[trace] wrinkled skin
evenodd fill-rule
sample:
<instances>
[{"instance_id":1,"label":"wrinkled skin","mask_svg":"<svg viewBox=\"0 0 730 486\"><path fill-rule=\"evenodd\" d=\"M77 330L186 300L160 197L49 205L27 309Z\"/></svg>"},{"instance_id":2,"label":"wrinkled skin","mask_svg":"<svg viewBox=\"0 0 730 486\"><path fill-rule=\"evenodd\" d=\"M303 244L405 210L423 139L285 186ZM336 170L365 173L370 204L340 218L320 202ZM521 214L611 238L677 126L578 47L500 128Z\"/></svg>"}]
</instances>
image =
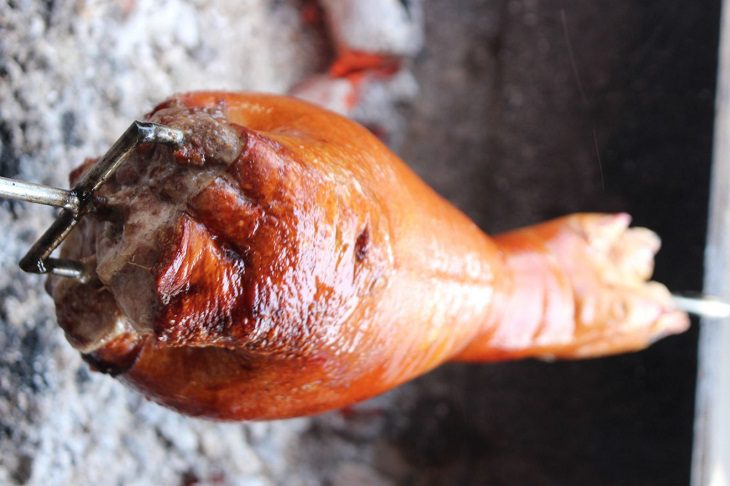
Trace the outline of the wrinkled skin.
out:
<instances>
[{"instance_id":1,"label":"wrinkled skin","mask_svg":"<svg viewBox=\"0 0 730 486\"><path fill-rule=\"evenodd\" d=\"M49 284L60 322L70 340L96 369L115 374L154 400L187 414L222 419L270 419L310 414L350 404L386 391L449 360L485 361L526 357L581 358L642 349L660 336L685 330L688 317L673 308L667 290L659 284L647 282L659 241L649 230L629 229L627 215L574 215L490 239L448 202L439 197L370 133L352 121L300 101L280 96L205 92L176 96L159 106L146 118L186 130L186 147L175 152L165 147L145 147L97 194L97 213L87 217L62 248L65 257L82 259L97 275L87 284L51 277ZM88 162L71 176L77 178L92 164Z\"/></svg>"}]
</instances>

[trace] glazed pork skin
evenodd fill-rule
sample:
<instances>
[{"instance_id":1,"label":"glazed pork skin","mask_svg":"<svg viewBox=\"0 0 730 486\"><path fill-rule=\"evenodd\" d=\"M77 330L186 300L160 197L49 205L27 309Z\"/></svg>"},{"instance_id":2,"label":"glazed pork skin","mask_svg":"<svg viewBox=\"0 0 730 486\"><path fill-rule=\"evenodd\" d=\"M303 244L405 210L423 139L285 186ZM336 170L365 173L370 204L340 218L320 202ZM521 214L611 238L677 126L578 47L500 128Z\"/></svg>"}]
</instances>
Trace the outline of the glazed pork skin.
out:
<instances>
[{"instance_id":1,"label":"glazed pork skin","mask_svg":"<svg viewBox=\"0 0 730 486\"><path fill-rule=\"evenodd\" d=\"M156 108L146 119L186 130L188 143L178 152L161 146L139 151L96 196L97 212L86 219L64 246L62 256L84 260L97 274L86 284L51 277L49 285L61 324L70 340L95 368L117 375L154 400L188 414L223 419L263 419L305 415L350 404L390 389L450 359L485 360L525 357L581 357L640 349L658 336L686 329L686 315L675 311L663 286L645 291L646 257L626 279L616 280L607 256L626 232L627 217L581 215L491 240L460 212L437 195L365 129L348 120L304 102L278 96L208 92L176 96ZM568 247L586 265L577 270L558 254ZM643 243L637 254L654 256ZM623 313L616 319L616 303Z\"/></svg>"}]
</instances>

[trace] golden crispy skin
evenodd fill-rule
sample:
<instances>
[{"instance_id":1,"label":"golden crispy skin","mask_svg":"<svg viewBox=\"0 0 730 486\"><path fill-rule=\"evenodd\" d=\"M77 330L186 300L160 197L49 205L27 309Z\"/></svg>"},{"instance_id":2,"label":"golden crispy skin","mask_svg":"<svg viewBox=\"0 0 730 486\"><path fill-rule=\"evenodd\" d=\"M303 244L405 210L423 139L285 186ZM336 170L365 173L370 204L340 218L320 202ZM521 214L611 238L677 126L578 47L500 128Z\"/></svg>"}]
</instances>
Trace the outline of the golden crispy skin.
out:
<instances>
[{"instance_id":1,"label":"golden crispy skin","mask_svg":"<svg viewBox=\"0 0 730 486\"><path fill-rule=\"evenodd\" d=\"M640 349L657 337L687 328L687 316L672 309L666 288L646 283L658 241L645 230L627 230L628 216L576 215L490 239L460 212L436 194L368 131L345 118L300 101L280 96L235 93L205 92L178 95L157 107L147 119L187 129L189 145L175 153L163 148L141 153L99 196L99 214L80 226L62 251L95 266L99 277L85 285L52 279L50 285L61 324L70 339L96 368L116 374L154 400L188 414L223 419L268 419L310 414L351 404L392 388L448 360L489 360L528 357L586 357ZM85 310L96 297L94 313Z\"/></svg>"}]
</instances>

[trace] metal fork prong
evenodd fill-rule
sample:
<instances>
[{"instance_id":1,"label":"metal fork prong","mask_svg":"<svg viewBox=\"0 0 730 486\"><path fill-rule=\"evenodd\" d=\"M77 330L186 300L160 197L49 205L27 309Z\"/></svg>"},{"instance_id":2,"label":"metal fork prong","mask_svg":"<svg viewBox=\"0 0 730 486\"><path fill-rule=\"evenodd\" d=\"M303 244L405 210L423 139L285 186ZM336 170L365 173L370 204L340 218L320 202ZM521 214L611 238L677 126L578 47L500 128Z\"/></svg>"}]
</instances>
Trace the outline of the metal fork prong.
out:
<instances>
[{"instance_id":1,"label":"metal fork prong","mask_svg":"<svg viewBox=\"0 0 730 486\"><path fill-rule=\"evenodd\" d=\"M43 188L36 193L45 192L45 196L12 197L19 195L13 194L7 197L46 204L61 202L63 196L68 201L64 204L50 204L63 207L55 221L33 245L26 255L21 260L19 264L24 271L32 273L52 273L56 275L84 280L89 276L81 262L51 258L51 254L69 234L85 214L93 210L93 195L113 174L132 152L141 144L152 143L181 147L185 139L185 133L181 130L153 123L135 121L130 126L99 161L88 171L82 179L71 191L67 191L23 182L23 190L31 191Z\"/></svg>"}]
</instances>

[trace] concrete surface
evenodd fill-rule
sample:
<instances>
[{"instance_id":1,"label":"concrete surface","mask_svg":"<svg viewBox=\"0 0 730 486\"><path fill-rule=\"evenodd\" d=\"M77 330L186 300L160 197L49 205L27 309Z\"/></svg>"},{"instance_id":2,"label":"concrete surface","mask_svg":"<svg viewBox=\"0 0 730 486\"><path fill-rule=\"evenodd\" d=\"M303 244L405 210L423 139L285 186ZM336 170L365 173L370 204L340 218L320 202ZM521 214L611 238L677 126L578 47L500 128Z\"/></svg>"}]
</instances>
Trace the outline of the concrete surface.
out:
<instances>
[{"instance_id":1,"label":"concrete surface","mask_svg":"<svg viewBox=\"0 0 730 486\"><path fill-rule=\"evenodd\" d=\"M55 326L50 299L43 292L41 279L20 273L15 262L51 217L50 211L3 203L0 207L0 453L0 484L465 484L606 485L687 484L689 480L697 330L664 341L640 354L587 362L448 365L389 394L354 408L313 418L261 424L218 424L184 418L147 402L111 378L89 373ZM420 174L491 232L578 210L626 210L665 238L656 275L676 290L700 288L710 161L719 1L426 0L426 46L413 65L421 95L412 106L400 107L405 124L400 153ZM299 20L296 0L56 2L0 0L0 174L64 185L66 172L85 157L101 153L131 120L173 91L214 87L284 91L300 79L323 68L322 39Z\"/></svg>"}]
</instances>

